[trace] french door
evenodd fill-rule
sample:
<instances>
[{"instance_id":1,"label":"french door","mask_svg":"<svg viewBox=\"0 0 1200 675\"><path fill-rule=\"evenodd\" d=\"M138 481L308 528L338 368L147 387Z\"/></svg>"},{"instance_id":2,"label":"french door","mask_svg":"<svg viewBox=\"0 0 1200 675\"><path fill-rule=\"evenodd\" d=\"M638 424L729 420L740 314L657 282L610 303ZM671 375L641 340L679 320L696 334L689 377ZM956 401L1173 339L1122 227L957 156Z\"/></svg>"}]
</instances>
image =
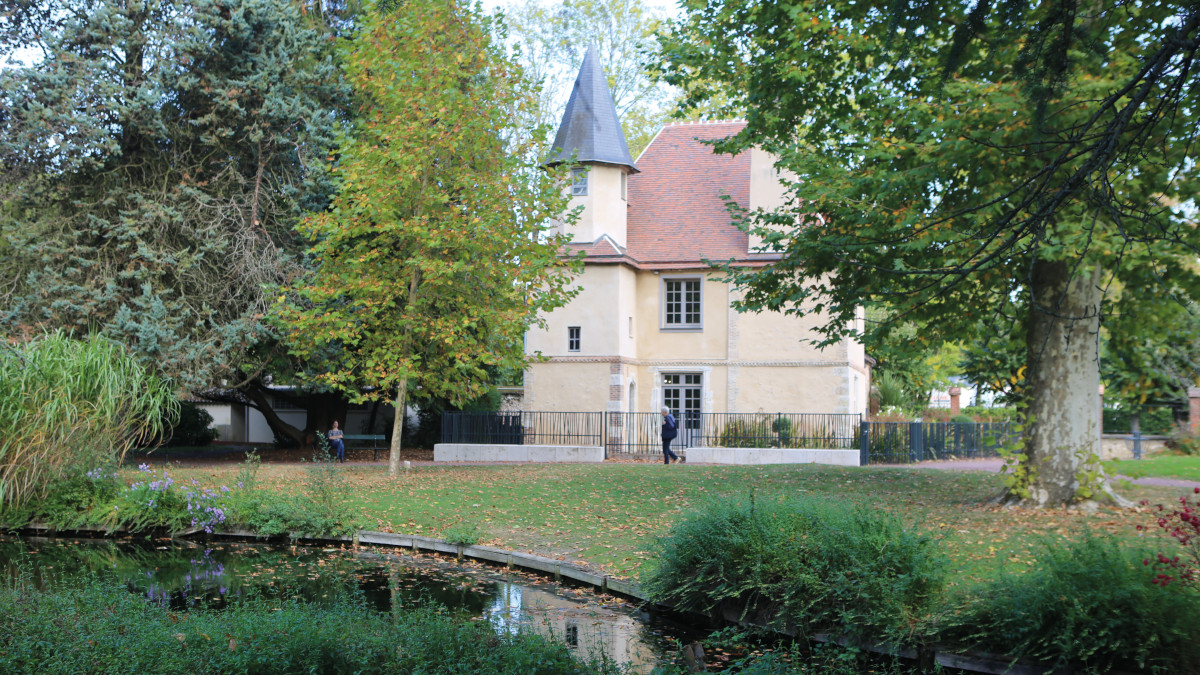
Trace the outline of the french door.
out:
<instances>
[{"instance_id":1,"label":"french door","mask_svg":"<svg viewBox=\"0 0 1200 675\"><path fill-rule=\"evenodd\" d=\"M677 419L679 426L677 445L681 448L694 447L699 441L701 425L701 407L702 375L698 373L669 373L663 375L663 402Z\"/></svg>"}]
</instances>

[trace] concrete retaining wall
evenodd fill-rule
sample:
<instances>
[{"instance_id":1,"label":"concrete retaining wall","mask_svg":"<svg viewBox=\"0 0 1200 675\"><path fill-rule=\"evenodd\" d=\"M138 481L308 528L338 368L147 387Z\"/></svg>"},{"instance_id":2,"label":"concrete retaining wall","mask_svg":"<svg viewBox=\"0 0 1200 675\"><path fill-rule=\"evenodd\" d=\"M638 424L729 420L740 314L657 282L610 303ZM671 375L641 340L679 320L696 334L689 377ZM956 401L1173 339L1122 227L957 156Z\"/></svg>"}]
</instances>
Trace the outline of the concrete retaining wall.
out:
<instances>
[{"instance_id":1,"label":"concrete retaining wall","mask_svg":"<svg viewBox=\"0 0 1200 675\"><path fill-rule=\"evenodd\" d=\"M436 444L434 448L434 462L535 462L558 463L598 463L604 461L604 449L599 446L516 445L488 444Z\"/></svg>"},{"instance_id":2,"label":"concrete retaining wall","mask_svg":"<svg viewBox=\"0 0 1200 675\"><path fill-rule=\"evenodd\" d=\"M802 464L813 463L846 466L860 466L860 450L748 448L695 447L685 450L688 463L731 464L741 465L756 464Z\"/></svg>"},{"instance_id":3,"label":"concrete retaining wall","mask_svg":"<svg viewBox=\"0 0 1200 675\"><path fill-rule=\"evenodd\" d=\"M1101 459L1105 461L1115 459L1133 459L1133 437L1128 435L1104 434L1102 438L1101 449ZM1167 451L1166 445L1167 436L1143 436L1141 442L1142 457Z\"/></svg>"}]
</instances>

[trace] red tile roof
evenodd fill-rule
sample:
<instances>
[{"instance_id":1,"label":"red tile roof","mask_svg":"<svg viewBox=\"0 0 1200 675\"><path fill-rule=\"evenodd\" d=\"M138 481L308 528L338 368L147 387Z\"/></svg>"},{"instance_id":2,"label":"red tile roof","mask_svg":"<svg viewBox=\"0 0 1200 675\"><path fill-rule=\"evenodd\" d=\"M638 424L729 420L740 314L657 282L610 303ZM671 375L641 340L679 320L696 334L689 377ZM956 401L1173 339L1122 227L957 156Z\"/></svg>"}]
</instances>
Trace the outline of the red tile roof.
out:
<instances>
[{"instance_id":1,"label":"red tile roof","mask_svg":"<svg viewBox=\"0 0 1200 675\"><path fill-rule=\"evenodd\" d=\"M745 126L744 121L671 125L663 128L637 160L641 172L628 178L627 254L638 267L661 268L696 266L703 260L747 259L748 236L733 226L721 195L726 195L744 207L749 205L750 173L750 154L718 155L700 141L720 139L733 135Z\"/></svg>"}]
</instances>

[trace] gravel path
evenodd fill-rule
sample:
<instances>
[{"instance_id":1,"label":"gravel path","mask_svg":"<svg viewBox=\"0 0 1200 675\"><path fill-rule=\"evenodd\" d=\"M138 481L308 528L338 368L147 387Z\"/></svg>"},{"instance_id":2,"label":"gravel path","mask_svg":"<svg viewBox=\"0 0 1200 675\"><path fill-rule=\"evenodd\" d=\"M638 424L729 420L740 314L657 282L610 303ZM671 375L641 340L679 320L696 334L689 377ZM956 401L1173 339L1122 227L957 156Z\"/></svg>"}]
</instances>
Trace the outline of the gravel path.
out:
<instances>
[{"instance_id":1,"label":"gravel path","mask_svg":"<svg viewBox=\"0 0 1200 675\"><path fill-rule=\"evenodd\" d=\"M885 466L898 467L960 471L999 472L1003 464L1002 460L995 458L980 459L933 461L923 462L919 464L897 465L887 465ZM1182 479L1158 477L1149 477L1135 478L1119 475L1113 478L1127 480L1134 484L1157 486L1180 487L1200 487L1200 481Z\"/></svg>"}]
</instances>

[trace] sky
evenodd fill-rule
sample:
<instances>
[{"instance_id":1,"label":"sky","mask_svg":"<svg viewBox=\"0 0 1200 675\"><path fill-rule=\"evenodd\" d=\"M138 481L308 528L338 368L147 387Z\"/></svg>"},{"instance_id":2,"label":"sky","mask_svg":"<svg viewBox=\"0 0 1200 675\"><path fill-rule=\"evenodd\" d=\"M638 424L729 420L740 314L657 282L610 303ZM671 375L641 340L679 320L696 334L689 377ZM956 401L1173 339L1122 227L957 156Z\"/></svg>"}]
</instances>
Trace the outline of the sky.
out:
<instances>
[{"instance_id":1,"label":"sky","mask_svg":"<svg viewBox=\"0 0 1200 675\"><path fill-rule=\"evenodd\" d=\"M679 11L677 3L671 0L641 0L644 6L655 11L665 17L672 17L677 16ZM497 9L503 9L509 6L523 4L522 0L481 0L484 8L489 11ZM543 4L552 4L546 0L543 0Z\"/></svg>"}]
</instances>

